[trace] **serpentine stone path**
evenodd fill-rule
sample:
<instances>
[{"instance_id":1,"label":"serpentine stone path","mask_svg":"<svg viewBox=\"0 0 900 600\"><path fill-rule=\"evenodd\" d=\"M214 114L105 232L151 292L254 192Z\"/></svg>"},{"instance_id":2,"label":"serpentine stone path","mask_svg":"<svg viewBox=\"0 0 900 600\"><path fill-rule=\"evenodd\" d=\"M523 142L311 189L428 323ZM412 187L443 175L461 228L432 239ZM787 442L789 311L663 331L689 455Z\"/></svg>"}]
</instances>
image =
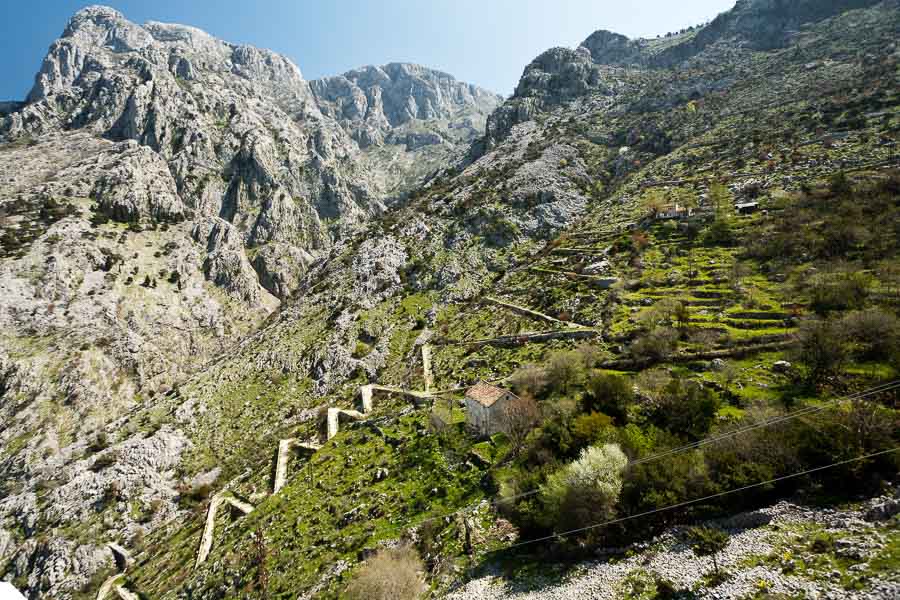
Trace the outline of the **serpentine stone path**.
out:
<instances>
[{"instance_id":1,"label":"serpentine stone path","mask_svg":"<svg viewBox=\"0 0 900 600\"><path fill-rule=\"evenodd\" d=\"M300 442L295 438L280 440L277 458L275 476L272 495L276 494L285 486L287 479L287 468L290 450L295 447L314 453L320 449L322 445L306 442Z\"/></svg>"},{"instance_id":2,"label":"serpentine stone path","mask_svg":"<svg viewBox=\"0 0 900 600\"><path fill-rule=\"evenodd\" d=\"M425 392L430 392L434 384L431 363L431 348L430 344L426 343L422 345L421 353L422 352L423 373L425 388Z\"/></svg>"},{"instance_id":3,"label":"serpentine stone path","mask_svg":"<svg viewBox=\"0 0 900 600\"><path fill-rule=\"evenodd\" d=\"M119 580L122 578L122 574L116 574L105 581L98 593L97 600L104 600L111 592L115 592L120 599L121 600L139 600L139 597L128 590L122 585L118 585Z\"/></svg>"},{"instance_id":4,"label":"serpentine stone path","mask_svg":"<svg viewBox=\"0 0 900 600\"><path fill-rule=\"evenodd\" d=\"M119 572L106 580L99 589L97 596L97 600L104 600L114 590L121 600L138 600L138 596L130 592L123 586L118 584L131 562L131 557L129 552L118 544L112 542L107 544L113 554L115 562Z\"/></svg>"},{"instance_id":5,"label":"serpentine stone path","mask_svg":"<svg viewBox=\"0 0 900 600\"><path fill-rule=\"evenodd\" d=\"M227 503L241 511L246 515L253 511L254 507L247 503L240 501L233 497L225 495L221 492L213 496L208 509L206 523L197 557L196 566L200 565L207 559L212 547L215 525L215 520L218 509L223 503Z\"/></svg>"}]
</instances>

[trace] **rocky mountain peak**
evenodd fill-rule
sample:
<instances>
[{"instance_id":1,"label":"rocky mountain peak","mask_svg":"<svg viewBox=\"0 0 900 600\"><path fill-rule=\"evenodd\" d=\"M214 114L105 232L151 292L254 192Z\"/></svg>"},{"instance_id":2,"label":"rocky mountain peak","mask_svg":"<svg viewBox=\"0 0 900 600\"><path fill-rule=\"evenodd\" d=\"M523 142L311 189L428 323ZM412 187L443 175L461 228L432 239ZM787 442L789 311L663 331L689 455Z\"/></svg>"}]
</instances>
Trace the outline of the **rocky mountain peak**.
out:
<instances>
[{"instance_id":1,"label":"rocky mountain peak","mask_svg":"<svg viewBox=\"0 0 900 600\"><path fill-rule=\"evenodd\" d=\"M626 36L606 30L598 30L589 36L579 47L587 50L593 62L600 64L606 64L613 65L640 62L641 54L641 48L639 43L630 39Z\"/></svg>"},{"instance_id":2,"label":"rocky mountain peak","mask_svg":"<svg viewBox=\"0 0 900 600\"><path fill-rule=\"evenodd\" d=\"M508 133L514 125L531 119L538 111L570 101L587 93L609 91L604 72L609 67L638 67L642 69L669 69L696 59L714 59L718 46L723 45L737 52L761 51L784 47L801 27L824 20L850 10L879 5L879 0L738 0L732 9L721 14L706 25L660 39L631 39L621 34L606 30L596 30L575 49L553 48L542 53L526 67L514 94L488 120L484 142L477 150L488 149Z\"/></svg>"},{"instance_id":3,"label":"rocky mountain peak","mask_svg":"<svg viewBox=\"0 0 900 600\"><path fill-rule=\"evenodd\" d=\"M460 121L449 124L459 126L478 125L502 101L501 97L473 85L458 81L446 73L411 63L391 63L383 66L365 66L339 75L310 82L310 86L323 113L339 121L342 125L361 146L380 145L386 141L386 136L392 129L408 125L415 121Z\"/></svg>"},{"instance_id":4,"label":"rocky mountain peak","mask_svg":"<svg viewBox=\"0 0 900 600\"><path fill-rule=\"evenodd\" d=\"M123 14L109 7L94 4L79 11L69 20L61 38L72 38L83 44L102 46L115 51L125 52L138 49L149 45L152 41L152 37L141 27L127 20Z\"/></svg>"}]
</instances>

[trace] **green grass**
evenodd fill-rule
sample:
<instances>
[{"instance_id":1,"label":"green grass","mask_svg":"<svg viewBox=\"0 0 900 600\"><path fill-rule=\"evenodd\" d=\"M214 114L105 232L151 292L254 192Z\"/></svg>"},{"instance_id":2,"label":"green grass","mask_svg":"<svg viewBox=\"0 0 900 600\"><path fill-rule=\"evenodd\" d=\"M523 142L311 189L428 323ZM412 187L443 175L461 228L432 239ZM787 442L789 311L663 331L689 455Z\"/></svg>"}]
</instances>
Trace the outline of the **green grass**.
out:
<instances>
[{"instance_id":1,"label":"green grass","mask_svg":"<svg viewBox=\"0 0 900 600\"><path fill-rule=\"evenodd\" d=\"M387 440L365 426L347 427L309 460L295 459L287 486L276 496L267 496L250 515L242 518L238 526L228 527L228 517L224 515L210 560L198 574L188 574L182 565L196 549L203 514L199 514L166 543L166 549L131 574L137 589L158 597L178 584L194 581L206 590L223 585L234 592L250 584L254 574L250 533L261 528L282 569L270 574L269 598L293 598L298 590L312 587L329 567L341 559L356 563L358 548L373 547L381 540L397 539L408 529L430 518L446 515L483 497L479 483L484 473L475 468L462 469L470 442L462 428L453 426L438 436L427 431L427 411L420 411L398 419L387 416L400 405L381 406L377 412L386 416L378 423ZM235 490L239 493L268 483L268 471L263 464L253 476ZM452 535L444 542L450 555L460 550ZM375 472L387 468L387 479L375 482ZM332 597L341 585L335 582L325 597ZM439 518L439 532L449 527Z\"/></svg>"}]
</instances>

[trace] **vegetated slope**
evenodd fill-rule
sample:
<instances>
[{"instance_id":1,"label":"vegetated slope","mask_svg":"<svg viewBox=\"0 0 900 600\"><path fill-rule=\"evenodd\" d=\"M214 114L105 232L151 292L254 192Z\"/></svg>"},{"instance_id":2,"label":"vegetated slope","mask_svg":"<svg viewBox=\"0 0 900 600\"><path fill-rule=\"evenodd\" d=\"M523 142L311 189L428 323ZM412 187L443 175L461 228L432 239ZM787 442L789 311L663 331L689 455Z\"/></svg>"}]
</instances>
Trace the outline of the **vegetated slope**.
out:
<instances>
[{"instance_id":1,"label":"vegetated slope","mask_svg":"<svg viewBox=\"0 0 900 600\"><path fill-rule=\"evenodd\" d=\"M223 42L193 27L156 23L138 26L113 9L93 5L78 12L49 51L26 101L0 105L0 335L1 495L0 551L6 571L32 590L62 597L112 559L103 539L107 528L129 537L175 516L178 479L171 472L190 443L182 432L163 427L156 400L251 333L293 292L309 265L324 259L336 241L382 211L448 157L464 151L500 97L415 64L389 66L391 92L380 97L380 82L367 82L371 110L391 115L391 121L375 124L385 138L358 144L348 121L334 113L334 105L353 103L355 90L332 90L327 100L316 96L293 62L272 52ZM123 522L104 524L100 510L112 488L137 508L123 513ZM119 458L118 467L104 473L92 458L111 445L101 462ZM141 432L118 427L126 414L139 419ZM90 524L100 527L87 535L78 531ZM136 507L154 505L153 516Z\"/></svg>"},{"instance_id":2,"label":"vegetated slope","mask_svg":"<svg viewBox=\"0 0 900 600\"><path fill-rule=\"evenodd\" d=\"M897 3L884 3L799 28L784 48L711 44L674 70L592 65L590 85L582 85L581 59L542 76L540 59L527 70L518 94L496 113L475 161L447 171L308 274L297 296L268 326L204 376L185 383L171 401L175 425L193 432L186 473L220 467L233 492L259 502L253 513L223 528L209 562L193 570L188 563L199 539L200 516L153 535L129 584L151 595L217 597L240 593L277 596L308 590L328 596L339 593L368 549L405 536L418 544L437 587L517 537L541 536L616 514L625 516L896 446L895 390L776 429L764 429L734 445L720 444L626 473L618 506L571 512L575 523L554 512L546 493L515 500L515 495L545 486L549 477L591 444L616 443L634 460L740 425L896 377L896 229L896 219L897 55ZM278 438L317 436L314 408L327 403L350 407L359 385L373 381L421 391L420 347L427 339L433 345L436 390L516 375L509 383L542 405L541 423L516 456L501 439L473 445L458 423L461 410L435 400L436 426L430 413L383 400L377 421L344 429L309 460L299 458L282 493L266 497ZM819 477L815 485L860 489L896 473L896 458L882 457ZM549 546L557 557L602 543L628 541L665 524L670 513ZM788 483L675 514L693 519L732 511L797 489ZM597 329L596 339L575 349L581 328L561 328L531 314L486 301L487 296ZM871 570L831 585L868 586L892 570L890 544ZM696 207L697 217L665 221L656 216L674 203ZM464 508L474 532L475 558L464 558L465 528L456 511ZM550 101L527 103L526 83L535 79ZM529 332L563 331L544 343L526 343ZM509 500L498 510L477 502L498 492ZM756 213L739 217L734 206L756 202ZM833 359L821 360L822 345L839 350Z\"/></svg>"},{"instance_id":3,"label":"vegetated slope","mask_svg":"<svg viewBox=\"0 0 900 600\"><path fill-rule=\"evenodd\" d=\"M785 48L761 50L722 42L708 46L677 70L616 67L564 56L545 70L539 60L527 70L518 94L496 113L473 163L450 169L389 213L338 244L297 283L297 292L259 330L157 401L152 411L135 411L109 428L107 449L82 460L111 482L131 467L130 446L139 437L175 439L182 445L176 473L180 519L166 520L166 508L112 487L76 526L52 518L48 529L89 549L112 528L140 557L126 576L130 589L154 597L295 596L300 590L338 595L368 551L387 541L412 536L427 560L431 583L439 587L515 539L566 529L543 495L507 502L501 513L478 500L533 490L590 444L615 442L635 459L768 414L893 377L892 346L873 347L855 321L879 317L888 333L896 320L896 230L874 228L876 214L896 223L896 185L879 168L892 165L897 131L897 9L893 2L804 27ZM464 414L444 397L435 406L438 419L451 424L431 429L429 411L412 411L406 400L377 398L375 423L346 427L311 458L290 464L288 484L278 495L268 496L279 439L321 435L318 406L350 407L360 385L374 381L421 391L421 344L431 339L435 388L442 390L508 376L532 363L509 384L539 398L543 421L518 455L505 462L511 447L500 439L474 444L458 423ZM860 438L842 436L844 413L829 412L820 439L801 427L781 436L803 450L799 455L778 451L774 462L762 460L754 450L775 440L762 434L731 455L718 447L627 474L617 512L626 515L738 484L886 446L892 430L872 427ZM801 324L805 327L853 326L852 353L821 369L787 355ZM209 560L194 570L207 497L226 488L257 506L250 515L232 520L223 513ZM712 183L730 187L709 220L668 226L650 217L666 202L713 205ZM603 369L630 370L642 394L610 406L600 402L611 396ZM840 470L837 481L870 481L897 468L883 458L858 470ZM486 300L486 295L596 329L570 328ZM845 413L869 423L895 424L897 413L863 403L865 411ZM768 213L736 218L727 206L754 197ZM590 536L550 547L557 556L607 539ZM466 507L476 556L465 559L465 522L449 513ZM603 533L624 541L664 523L653 520L637 528ZM742 497L687 516L733 510L748 500ZM33 565L6 567L14 574L47 572L37 559ZM555 339L526 345L527 333L548 330ZM770 367L787 356L797 371L780 374ZM891 568L888 556L866 575L878 579ZM142 521L165 526L145 537ZM861 266L874 277L859 281L851 274ZM571 351L586 333L596 333L591 343ZM832 236L836 214L849 226ZM767 491L763 499L791 491L788 486ZM44 550L33 543L26 551L39 558ZM105 572L82 590L96 591ZM841 254L857 265L833 265ZM849 182L831 175L853 169ZM528 88L545 99L528 103ZM815 311L833 313L823 326ZM845 307L868 311L844 317ZM573 513L587 521L604 515Z\"/></svg>"}]
</instances>

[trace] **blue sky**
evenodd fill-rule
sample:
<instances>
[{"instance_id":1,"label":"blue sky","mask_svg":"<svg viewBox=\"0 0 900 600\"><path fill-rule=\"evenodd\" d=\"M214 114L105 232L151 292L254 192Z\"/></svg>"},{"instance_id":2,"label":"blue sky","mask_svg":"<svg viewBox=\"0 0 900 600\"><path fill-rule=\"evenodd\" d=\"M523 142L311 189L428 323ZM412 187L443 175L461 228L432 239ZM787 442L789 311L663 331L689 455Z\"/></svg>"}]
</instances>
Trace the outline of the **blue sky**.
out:
<instances>
[{"instance_id":1,"label":"blue sky","mask_svg":"<svg viewBox=\"0 0 900 600\"><path fill-rule=\"evenodd\" d=\"M270 48L293 59L308 79L341 73L364 64L382 64L393 61L414 62L449 72L458 78L506 95L512 92L525 65L543 50L555 46L574 47L596 29L610 29L633 37L651 36L705 21L732 7L735 0L629 0L361 0L109 0L105 3L124 13L127 18L140 24L150 20L190 24L228 41ZM61 33L69 17L81 7L97 2L66 0L34 0L27 2L5 0L0 28L0 99L21 99L26 94L50 43Z\"/></svg>"}]
</instances>

